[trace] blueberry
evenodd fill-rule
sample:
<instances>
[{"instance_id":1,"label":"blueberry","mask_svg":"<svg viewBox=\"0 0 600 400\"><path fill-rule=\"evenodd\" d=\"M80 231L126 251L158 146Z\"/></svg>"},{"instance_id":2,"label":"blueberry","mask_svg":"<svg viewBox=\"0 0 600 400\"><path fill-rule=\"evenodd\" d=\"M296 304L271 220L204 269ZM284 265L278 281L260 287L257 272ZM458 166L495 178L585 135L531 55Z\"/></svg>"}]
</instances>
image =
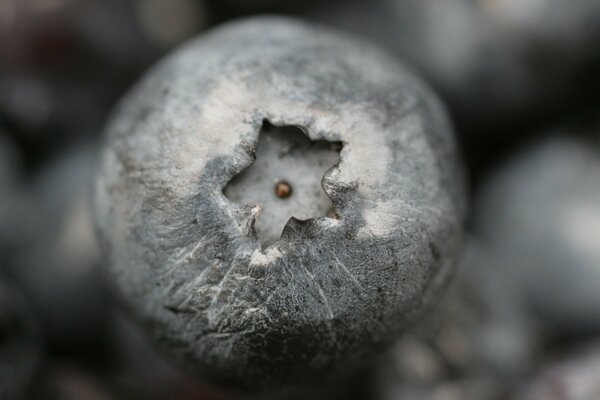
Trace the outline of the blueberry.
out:
<instances>
[{"instance_id":1,"label":"blueberry","mask_svg":"<svg viewBox=\"0 0 600 400\"><path fill-rule=\"evenodd\" d=\"M8 400L16 400L25 399L30 390L41 359L41 343L38 328L30 310L19 292L3 281L0 284L0 398Z\"/></svg>"},{"instance_id":2,"label":"blueberry","mask_svg":"<svg viewBox=\"0 0 600 400\"><path fill-rule=\"evenodd\" d=\"M372 46L292 19L261 17L228 24L184 46L154 68L123 101L107 129L107 141L97 182L96 219L109 263L110 274L123 299L166 352L173 355L213 382L238 387L276 390L280 386L312 383L360 368L438 298L452 267L462 236L464 201L462 176L451 127L439 101L422 83L391 58ZM294 141L294 126L305 134L294 157L298 171L274 170L293 188L288 198L276 197L276 181L267 182L264 204L248 204L225 188L260 158L276 159L273 154L259 152L260 134L270 125L283 129L283 139ZM320 193L309 195L296 180L316 172L298 160L323 150L315 162L323 164L319 188L330 199L300 218L285 206L276 212L293 213L277 237L265 240L256 235L262 209L298 198L311 202L324 199Z\"/></svg>"},{"instance_id":3,"label":"blueberry","mask_svg":"<svg viewBox=\"0 0 600 400\"><path fill-rule=\"evenodd\" d=\"M475 230L494 252L503 256L497 272L513 283L526 303L526 309L545 323L548 330L563 334L600 332L600 317L596 309L600 303L600 194L600 149L586 140L567 136L575 131L567 126L551 137L534 144L499 169L477 195L475 218Z\"/></svg>"},{"instance_id":4,"label":"blueberry","mask_svg":"<svg viewBox=\"0 0 600 400\"><path fill-rule=\"evenodd\" d=\"M38 312L47 343L52 350L62 354L67 353L80 357L84 354L98 352L106 338L106 319L110 302L108 289L100 269L101 254L95 232L92 201L93 181L98 147L93 143L88 143L64 151L57 159L47 163L33 179L27 191L28 208L27 218L23 218L18 222L29 227L20 247L13 254L10 262L5 265L12 278L30 301L33 308Z\"/></svg>"},{"instance_id":5,"label":"blueberry","mask_svg":"<svg viewBox=\"0 0 600 400\"><path fill-rule=\"evenodd\" d=\"M559 113L581 102L597 69L600 58L595 50L600 44L600 2L593 0L577 0L567 3L559 0L375 0L367 2L349 0L320 6L309 14L317 20L375 40L400 58L405 60L427 78L446 102L452 115L461 128L459 132L473 152L481 153L484 148L494 149L494 143L506 143L509 133L514 141L518 135L526 135L522 127L548 120L552 112Z\"/></svg>"}]
</instances>

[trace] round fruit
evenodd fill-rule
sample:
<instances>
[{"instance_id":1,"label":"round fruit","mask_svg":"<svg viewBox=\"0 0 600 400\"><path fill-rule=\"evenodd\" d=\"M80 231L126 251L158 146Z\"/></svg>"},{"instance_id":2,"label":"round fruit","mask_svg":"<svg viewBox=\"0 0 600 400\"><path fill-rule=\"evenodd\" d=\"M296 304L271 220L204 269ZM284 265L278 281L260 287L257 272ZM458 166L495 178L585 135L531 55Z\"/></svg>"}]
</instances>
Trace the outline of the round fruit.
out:
<instances>
[{"instance_id":1,"label":"round fruit","mask_svg":"<svg viewBox=\"0 0 600 400\"><path fill-rule=\"evenodd\" d=\"M354 370L392 340L437 298L451 270L462 236L464 195L453 135L444 111L434 95L398 63L370 45L292 20L281 18L256 18L226 25L185 46L156 67L124 100L109 126L97 187L97 221L109 260L111 276L130 308L144 321L158 343L212 380L225 384L271 388L286 384L303 384ZM229 182L253 164L261 127L269 124L298 127L312 143L325 142L341 147L340 161L325 172L317 189L327 193L335 214L315 206L313 217L301 220L291 217L273 244L261 242L254 229L263 209L272 204L245 204L230 200L223 192ZM292 178L286 180L293 190L287 199L271 199L285 203L303 194ZM273 181L264 190L275 198Z\"/></svg>"}]
</instances>

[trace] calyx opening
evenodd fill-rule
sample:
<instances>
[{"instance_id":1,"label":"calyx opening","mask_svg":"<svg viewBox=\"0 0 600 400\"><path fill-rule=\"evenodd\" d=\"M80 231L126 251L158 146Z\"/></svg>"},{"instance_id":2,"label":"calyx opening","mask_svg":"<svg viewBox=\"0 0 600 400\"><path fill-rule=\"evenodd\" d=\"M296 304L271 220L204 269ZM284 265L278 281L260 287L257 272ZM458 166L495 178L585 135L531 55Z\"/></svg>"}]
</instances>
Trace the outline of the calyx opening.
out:
<instances>
[{"instance_id":1,"label":"calyx opening","mask_svg":"<svg viewBox=\"0 0 600 400\"><path fill-rule=\"evenodd\" d=\"M322 140L312 141L300 128L293 126L275 126L265 120L259 134L255 152L256 156L254 163L233 178L224 189L225 196L235 203L247 205L258 205L261 210L254 226L257 237L263 248L270 246L279 240L282 230L292 216L300 221L318 217L331 217L336 215L331 200L321 185L325 173L340 162L341 143Z\"/></svg>"}]
</instances>

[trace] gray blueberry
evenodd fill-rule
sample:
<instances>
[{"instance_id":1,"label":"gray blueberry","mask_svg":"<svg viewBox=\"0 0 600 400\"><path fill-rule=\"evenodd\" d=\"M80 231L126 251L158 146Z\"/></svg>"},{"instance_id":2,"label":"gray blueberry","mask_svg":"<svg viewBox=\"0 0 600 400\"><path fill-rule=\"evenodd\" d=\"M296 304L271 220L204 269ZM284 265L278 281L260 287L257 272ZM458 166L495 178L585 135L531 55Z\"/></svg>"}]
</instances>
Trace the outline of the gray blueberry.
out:
<instances>
[{"instance_id":1,"label":"gray blueberry","mask_svg":"<svg viewBox=\"0 0 600 400\"><path fill-rule=\"evenodd\" d=\"M493 134L505 139L507 126L514 130L516 122L546 119L549 110L560 111L569 106L589 87L589 81L600 58L595 50L600 44L600 2L593 0L577 0L566 3L560 0L380 0L368 1L350 0L321 6L311 15L318 20L376 40L419 70L440 93L459 123L471 133L469 139L480 145L475 150L480 151L482 146L488 144Z\"/></svg>"},{"instance_id":2,"label":"gray blueberry","mask_svg":"<svg viewBox=\"0 0 600 400\"><path fill-rule=\"evenodd\" d=\"M393 59L370 45L294 20L275 17L262 17L231 23L185 45L153 69L121 103L109 125L97 183L96 217L112 280L127 305L144 324L160 346L211 381L227 385L275 389L283 385L304 384L356 370L381 348L388 344L438 297L452 268L461 240L464 205L463 181L451 127L435 95ZM275 170L264 170L274 180L245 174L261 159L278 164ZM274 212L275 225L287 217L284 227L261 225L261 216ZM239 181L268 193L234 193ZM261 139L273 140L272 124L281 143L261 149ZM321 176L308 191L318 168L301 160L315 158ZM298 212L277 202L298 201Z\"/></svg>"},{"instance_id":3,"label":"gray blueberry","mask_svg":"<svg viewBox=\"0 0 600 400\"><path fill-rule=\"evenodd\" d=\"M8 270L9 261L15 251L22 246L35 228L35 222L31 212L32 204L32 199L26 194L22 167L21 153L17 147L4 132L0 131L0 259L0 274L5 274Z\"/></svg>"},{"instance_id":4,"label":"gray blueberry","mask_svg":"<svg viewBox=\"0 0 600 400\"><path fill-rule=\"evenodd\" d=\"M573 128L563 128L557 134L530 147L498 170L476 196L475 229L497 254L502 254L502 262L496 266L498 273L509 278L525 302L527 309L559 333L600 332L600 315L597 308L600 303L600 215L600 147L590 141L564 135L573 132Z\"/></svg>"},{"instance_id":5,"label":"gray blueberry","mask_svg":"<svg viewBox=\"0 0 600 400\"><path fill-rule=\"evenodd\" d=\"M597 341L588 344L577 350L569 350L569 356L556 359L541 369L535 378L514 396L513 400L585 400L597 398L600 391L600 345Z\"/></svg>"},{"instance_id":6,"label":"gray blueberry","mask_svg":"<svg viewBox=\"0 0 600 400\"><path fill-rule=\"evenodd\" d=\"M0 397L4 400L22 400L26 399L32 387L34 377L40 363L41 355L41 343L38 328L30 310L20 293L13 287L2 281L0 285Z\"/></svg>"},{"instance_id":7,"label":"gray blueberry","mask_svg":"<svg viewBox=\"0 0 600 400\"><path fill-rule=\"evenodd\" d=\"M21 246L14 253L7 267L12 278L31 302L32 307L37 311L49 345L54 350L71 352L78 356L85 352L94 352L105 339L109 297L107 286L100 269L101 255L95 232L92 204L93 181L98 147L89 143L66 150L58 159L51 162L32 180L27 196L29 201L28 218L20 222L30 226Z\"/></svg>"},{"instance_id":8,"label":"gray blueberry","mask_svg":"<svg viewBox=\"0 0 600 400\"><path fill-rule=\"evenodd\" d=\"M17 183L18 179L16 175L16 165L17 163L16 150L13 144L0 133L0 254L5 257L12 241L9 227L12 217L11 217L14 207L14 202Z\"/></svg>"}]
</instances>

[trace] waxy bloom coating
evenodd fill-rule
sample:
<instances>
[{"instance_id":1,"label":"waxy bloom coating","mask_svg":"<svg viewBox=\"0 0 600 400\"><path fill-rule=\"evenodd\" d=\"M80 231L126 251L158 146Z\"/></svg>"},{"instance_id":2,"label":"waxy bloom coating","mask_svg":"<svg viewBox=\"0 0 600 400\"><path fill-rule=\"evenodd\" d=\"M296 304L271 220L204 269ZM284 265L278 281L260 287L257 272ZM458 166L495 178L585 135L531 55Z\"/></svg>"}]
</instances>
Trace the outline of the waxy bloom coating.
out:
<instances>
[{"instance_id":1,"label":"waxy bloom coating","mask_svg":"<svg viewBox=\"0 0 600 400\"><path fill-rule=\"evenodd\" d=\"M379 348L391 342L410 321L438 297L452 266L462 238L463 188L452 131L444 112L434 95L393 59L366 44L288 19L272 17L251 19L226 25L188 44L157 66L124 100L110 124L97 187L97 218L103 242L108 252L111 275L127 304L147 325L154 338L164 348L215 382L233 385L271 387L292 383L299 384L358 367ZM229 181L252 164L259 132L265 120L276 126L300 126L310 139L341 143L340 163L326 172L320 185L331 199L337 215L304 220L290 219L277 243L262 249L252 226L260 214L260 205L232 203L222 192Z\"/></svg>"}]
</instances>

